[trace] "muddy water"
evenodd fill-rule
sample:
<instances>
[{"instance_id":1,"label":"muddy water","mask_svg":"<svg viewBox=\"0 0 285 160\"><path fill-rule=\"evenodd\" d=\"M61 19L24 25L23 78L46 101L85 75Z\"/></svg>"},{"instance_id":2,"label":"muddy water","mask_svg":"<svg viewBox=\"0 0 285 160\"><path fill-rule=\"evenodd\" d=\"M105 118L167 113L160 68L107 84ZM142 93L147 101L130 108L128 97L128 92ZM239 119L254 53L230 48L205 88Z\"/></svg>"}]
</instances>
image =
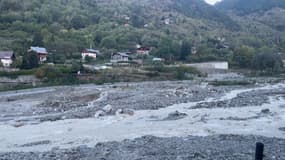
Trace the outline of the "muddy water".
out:
<instances>
[{"instance_id":1,"label":"muddy water","mask_svg":"<svg viewBox=\"0 0 285 160\"><path fill-rule=\"evenodd\" d=\"M54 147L67 148L82 145L94 146L97 142L116 141L120 141L126 139L131 139L147 135L151 135L161 137L170 137L175 136L182 137L190 135L203 136L218 134L259 135L269 137L276 137L285 138L285 132L278 129L285 126L285 100L281 97L275 96L270 98L270 103L259 106L253 106L238 108L191 109L191 107L201 102L178 104L158 110L152 110L136 111L133 116L121 115L98 118L80 119L75 119L41 123L36 125L28 125L17 128L10 125L0 125L0 151L44 151L52 149ZM210 99L204 100L208 102L235 98L238 94L254 90L269 89L273 89L285 87L282 83L277 85L267 86L251 89L235 90L226 94L219 99ZM187 116L177 120L165 120L169 114L176 111L187 114ZM270 108L269 113L261 113L261 110Z\"/></svg>"}]
</instances>

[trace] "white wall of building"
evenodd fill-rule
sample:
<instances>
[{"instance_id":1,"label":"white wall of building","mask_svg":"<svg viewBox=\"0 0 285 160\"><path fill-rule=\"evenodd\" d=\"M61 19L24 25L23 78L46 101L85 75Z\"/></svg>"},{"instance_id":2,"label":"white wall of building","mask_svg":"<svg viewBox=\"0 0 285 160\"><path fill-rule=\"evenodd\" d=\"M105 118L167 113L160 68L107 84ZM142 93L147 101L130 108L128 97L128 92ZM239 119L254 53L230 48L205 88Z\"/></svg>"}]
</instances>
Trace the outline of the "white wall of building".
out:
<instances>
[{"instance_id":1,"label":"white wall of building","mask_svg":"<svg viewBox=\"0 0 285 160\"><path fill-rule=\"evenodd\" d=\"M4 67L10 67L13 62L12 59L1 59L1 63L2 63Z\"/></svg>"},{"instance_id":2,"label":"white wall of building","mask_svg":"<svg viewBox=\"0 0 285 160\"><path fill-rule=\"evenodd\" d=\"M96 59L97 58L97 54L93 53L82 53L82 59L84 59L88 56L93 58Z\"/></svg>"},{"instance_id":3,"label":"white wall of building","mask_svg":"<svg viewBox=\"0 0 285 160\"><path fill-rule=\"evenodd\" d=\"M201 63L187 64L187 66L196 67L194 68L203 69L215 69L228 70L229 68L229 63L227 62L204 62L206 63Z\"/></svg>"}]
</instances>

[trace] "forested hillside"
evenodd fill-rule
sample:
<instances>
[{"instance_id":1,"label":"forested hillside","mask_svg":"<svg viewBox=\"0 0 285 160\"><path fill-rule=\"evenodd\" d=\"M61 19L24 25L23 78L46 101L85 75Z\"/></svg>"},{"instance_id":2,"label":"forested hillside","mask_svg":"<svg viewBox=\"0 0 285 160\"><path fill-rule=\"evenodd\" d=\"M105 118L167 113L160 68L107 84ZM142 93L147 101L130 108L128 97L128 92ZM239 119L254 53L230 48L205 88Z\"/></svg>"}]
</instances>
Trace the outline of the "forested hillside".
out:
<instances>
[{"instance_id":1,"label":"forested hillside","mask_svg":"<svg viewBox=\"0 0 285 160\"><path fill-rule=\"evenodd\" d=\"M225 10L232 10L240 14L247 14L255 12L262 12L267 11L273 8L285 8L285 1L283 0L224 0L221 2L216 4L217 8Z\"/></svg>"},{"instance_id":2,"label":"forested hillside","mask_svg":"<svg viewBox=\"0 0 285 160\"><path fill-rule=\"evenodd\" d=\"M109 57L110 53L114 51L134 50L136 44L141 44L153 48L152 54L168 59L187 60L195 61L228 59L233 56L233 50L242 45L246 45L254 48L258 51L266 48L274 52L280 52L284 50L285 42L285 35L282 31L282 24L278 26L271 25L267 25L271 19L267 17L268 22L264 22L248 17L245 18L234 15L229 15L220 11L214 7L207 4L202 0L102 0L0 0L0 50L7 50L13 49L17 55L23 55L31 45L46 47L50 53L54 53L56 61L59 63L71 58L76 58L82 49L91 47L100 49L105 56ZM183 45L189 47L196 47L198 54L195 56L190 56L191 53L181 55L181 48ZM220 46L229 46L225 48ZM224 2L231 2L227 0Z\"/></svg>"}]
</instances>

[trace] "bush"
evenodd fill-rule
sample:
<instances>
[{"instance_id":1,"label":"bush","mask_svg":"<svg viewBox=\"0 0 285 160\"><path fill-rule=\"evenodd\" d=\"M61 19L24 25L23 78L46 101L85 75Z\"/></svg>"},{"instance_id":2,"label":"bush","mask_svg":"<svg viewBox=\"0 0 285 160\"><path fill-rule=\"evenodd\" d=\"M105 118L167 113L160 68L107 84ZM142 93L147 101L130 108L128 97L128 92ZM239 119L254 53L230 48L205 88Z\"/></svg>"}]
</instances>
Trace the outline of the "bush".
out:
<instances>
[{"instance_id":1,"label":"bush","mask_svg":"<svg viewBox=\"0 0 285 160\"><path fill-rule=\"evenodd\" d=\"M39 63L37 54L35 53L29 53L25 55L24 55L21 67L19 68L24 69L31 69L39 67Z\"/></svg>"},{"instance_id":2,"label":"bush","mask_svg":"<svg viewBox=\"0 0 285 160\"><path fill-rule=\"evenodd\" d=\"M235 49L233 59L234 62L237 63L240 68L250 68L252 63L252 61L255 55L255 49L251 47L247 46L242 46L240 47Z\"/></svg>"},{"instance_id":3,"label":"bush","mask_svg":"<svg viewBox=\"0 0 285 160\"><path fill-rule=\"evenodd\" d=\"M181 66L169 67L161 65L157 65L157 66L150 67L146 67L144 68L145 70L154 72L155 74L164 73L169 73L174 75L174 78L179 80L188 79L187 74L191 74L201 76L206 76L201 73L201 72L196 69L192 67L185 66Z\"/></svg>"},{"instance_id":4,"label":"bush","mask_svg":"<svg viewBox=\"0 0 285 160\"><path fill-rule=\"evenodd\" d=\"M279 54L263 53L265 54L260 54L256 55L253 61L253 68L257 70L264 71L268 73L275 73L280 72L282 71L284 66L283 65L282 58Z\"/></svg>"},{"instance_id":5,"label":"bush","mask_svg":"<svg viewBox=\"0 0 285 160\"><path fill-rule=\"evenodd\" d=\"M35 72L35 76L40 79L45 79L49 81L54 81L62 76L62 72L58 69L52 66L44 66L42 67L36 70L38 71Z\"/></svg>"},{"instance_id":6,"label":"bush","mask_svg":"<svg viewBox=\"0 0 285 160\"><path fill-rule=\"evenodd\" d=\"M47 83L51 85L65 85L76 84L79 82L77 78L75 73L72 73L72 71L71 67L63 65L58 65L52 66L46 65L40 68L35 72L35 76L40 79L42 79Z\"/></svg>"}]
</instances>

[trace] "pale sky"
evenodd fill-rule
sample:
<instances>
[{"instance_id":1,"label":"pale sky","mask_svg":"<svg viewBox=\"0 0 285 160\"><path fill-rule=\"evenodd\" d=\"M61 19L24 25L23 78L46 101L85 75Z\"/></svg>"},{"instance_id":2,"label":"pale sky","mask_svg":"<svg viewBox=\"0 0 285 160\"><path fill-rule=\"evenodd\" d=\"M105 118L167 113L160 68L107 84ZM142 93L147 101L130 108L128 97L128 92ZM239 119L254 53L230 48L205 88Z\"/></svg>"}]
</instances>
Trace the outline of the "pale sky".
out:
<instances>
[{"instance_id":1,"label":"pale sky","mask_svg":"<svg viewBox=\"0 0 285 160\"><path fill-rule=\"evenodd\" d=\"M217 2L222 1L220 0L205 0L206 2L213 5Z\"/></svg>"}]
</instances>

